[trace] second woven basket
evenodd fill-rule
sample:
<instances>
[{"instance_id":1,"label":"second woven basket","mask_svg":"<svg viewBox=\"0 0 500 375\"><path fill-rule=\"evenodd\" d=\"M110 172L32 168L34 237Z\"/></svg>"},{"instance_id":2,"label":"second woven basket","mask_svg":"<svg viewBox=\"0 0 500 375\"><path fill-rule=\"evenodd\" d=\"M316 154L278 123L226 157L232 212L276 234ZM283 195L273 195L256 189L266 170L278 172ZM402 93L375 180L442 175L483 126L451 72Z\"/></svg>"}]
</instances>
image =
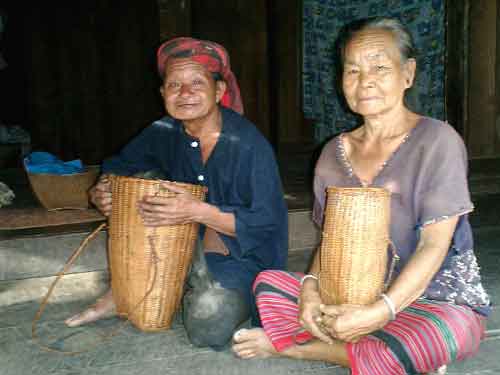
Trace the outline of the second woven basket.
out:
<instances>
[{"instance_id":1,"label":"second woven basket","mask_svg":"<svg viewBox=\"0 0 500 375\"><path fill-rule=\"evenodd\" d=\"M377 300L383 291L388 258L390 211L390 192L381 188L348 188L328 187L320 252L320 292L322 300L325 304L368 304Z\"/></svg>"},{"instance_id":2,"label":"second woven basket","mask_svg":"<svg viewBox=\"0 0 500 375\"><path fill-rule=\"evenodd\" d=\"M185 279L191 262L194 246L198 231L197 223L164 226L155 228L145 227L137 210L137 202L147 195L154 195L172 197L176 194L162 188L159 181L119 176L111 176L113 204L109 227L109 254L112 292L116 305L118 315L126 317L137 327L144 331L157 331L169 328L182 296ZM204 200L204 191L202 186L178 183L178 185L188 190L200 200Z\"/></svg>"}]
</instances>

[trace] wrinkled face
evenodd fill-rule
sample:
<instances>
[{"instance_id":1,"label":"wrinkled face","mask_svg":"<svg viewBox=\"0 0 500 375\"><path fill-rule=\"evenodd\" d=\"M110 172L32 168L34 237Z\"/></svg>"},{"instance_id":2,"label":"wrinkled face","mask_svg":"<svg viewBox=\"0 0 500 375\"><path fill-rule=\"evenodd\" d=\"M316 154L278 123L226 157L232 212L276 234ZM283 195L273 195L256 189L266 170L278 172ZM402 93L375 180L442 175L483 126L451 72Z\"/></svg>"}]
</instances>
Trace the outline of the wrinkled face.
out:
<instances>
[{"instance_id":1,"label":"wrinkled face","mask_svg":"<svg viewBox=\"0 0 500 375\"><path fill-rule=\"evenodd\" d=\"M212 113L217 108L217 104L220 100L225 90L225 83L221 81L215 82L210 72L202 65L187 58L177 58L169 61L166 66L164 81L160 89L167 112L173 117L180 120L193 120L200 119Z\"/></svg>"},{"instance_id":2,"label":"wrinkled face","mask_svg":"<svg viewBox=\"0 0 500 375\"><path fill-rule=\"evenodd\" d=\"M344 94L347 102L352 111L363 116L375 116L402 109L404 105L404 91L412 85L415 71L415 59L409 59L403 64L401 60L401 56L395 41L391 33L385 30L372 29L359 32L346 46L344 59L342 85Z\"/></svg>"}]
</instances>

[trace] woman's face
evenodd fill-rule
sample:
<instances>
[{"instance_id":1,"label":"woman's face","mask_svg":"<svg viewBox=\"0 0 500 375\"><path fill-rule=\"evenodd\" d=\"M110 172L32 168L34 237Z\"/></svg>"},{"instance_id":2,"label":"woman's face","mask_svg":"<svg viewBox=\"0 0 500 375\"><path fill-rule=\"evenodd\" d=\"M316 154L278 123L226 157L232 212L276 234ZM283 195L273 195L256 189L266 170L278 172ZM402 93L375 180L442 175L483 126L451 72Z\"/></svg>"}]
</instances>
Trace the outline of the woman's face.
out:
<instances>
[{"instance_id":1,"label":"woman's face","mask_svg":"<svg viewBox=\"0 0 500 375\"><path fill-rule=\"evenodd\" d=\"M202 65L187 58L176 58L167 63L164 82L160 89L167 112L173 117L180 120L195 120L205 117L217 108L217 104L223 95L225 88L225 83L221 81L215 82L210 72Z\"/></svg>"},{"instance_id":2,"label":"woman's face","mask_svg":"<svg viewBox=\"0 0 500 375\"><path fill-rule=\"evenodd\" d=\"M404 91L412 85L415 71L415 59L409 59L403 65L400 52L391 33L380 29L370 29L358 33L347 44L345 50L342 84L344 94L348 104L352 111L366 117L377 116L404 109Z\"/></svg>"}]
</instances>

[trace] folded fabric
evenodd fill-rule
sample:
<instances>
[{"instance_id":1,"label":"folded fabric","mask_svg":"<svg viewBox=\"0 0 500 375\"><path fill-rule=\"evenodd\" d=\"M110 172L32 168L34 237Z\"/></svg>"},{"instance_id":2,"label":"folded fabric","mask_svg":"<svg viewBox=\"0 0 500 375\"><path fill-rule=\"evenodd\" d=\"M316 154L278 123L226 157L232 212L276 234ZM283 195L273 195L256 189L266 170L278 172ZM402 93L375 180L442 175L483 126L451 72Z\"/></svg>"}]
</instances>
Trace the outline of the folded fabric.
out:
<instances>
[{"instance_id":1,"label":"folded fabric","mask_svg":"<svg viewBox=\"0 0 500 375\"><path fill-rule=\"evenodd\" d=\"M0 143L10 144L14 143L29 144L30 142L30 134L24 129L17 125L6 125L0 124Z\"/></svg>"},{"instance_id":2,"label":"folded fabric","mask_svg":"<svg viewBox=\"0 0 500 375\"><path fill-rule=\"evenodd\" d=\"M2 182L0 182L0 207L11 204L15 197L14 193L7 185Z\"/></svg>"},{"instance_id":3,"label":"folded fabric","mask_svg":"<svg viewBox=\"0 0 500 375\"><path fill-rule=\"evenodd\" d=\"M48 152L33 152L24 158L24 165L27 172L37 174L41 173L62 175L80 173L84 171L84 167L80 159L64 162Z\"/></svg>"}]
</instances>

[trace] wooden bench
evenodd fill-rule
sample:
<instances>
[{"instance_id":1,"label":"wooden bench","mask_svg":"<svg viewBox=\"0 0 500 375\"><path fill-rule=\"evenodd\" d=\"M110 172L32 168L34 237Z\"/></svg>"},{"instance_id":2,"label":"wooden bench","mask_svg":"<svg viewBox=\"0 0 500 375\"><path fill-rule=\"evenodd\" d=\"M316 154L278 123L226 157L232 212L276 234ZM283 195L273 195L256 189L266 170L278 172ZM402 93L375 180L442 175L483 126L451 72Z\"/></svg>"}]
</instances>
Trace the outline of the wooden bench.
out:
<instances>
[{"instance_id":1,"label":"wooden bench","mask_svg":"<svg viewBox=\"0 0 500 375\"><path fill-rule=\"evenodd\" d=\"M103 222L106 218L95 209L69 210L49 210L42 208L2 208L0 211L0 230L11 230L46 227L85 223L98 222Z\"/></svg>"}]
</instances>

